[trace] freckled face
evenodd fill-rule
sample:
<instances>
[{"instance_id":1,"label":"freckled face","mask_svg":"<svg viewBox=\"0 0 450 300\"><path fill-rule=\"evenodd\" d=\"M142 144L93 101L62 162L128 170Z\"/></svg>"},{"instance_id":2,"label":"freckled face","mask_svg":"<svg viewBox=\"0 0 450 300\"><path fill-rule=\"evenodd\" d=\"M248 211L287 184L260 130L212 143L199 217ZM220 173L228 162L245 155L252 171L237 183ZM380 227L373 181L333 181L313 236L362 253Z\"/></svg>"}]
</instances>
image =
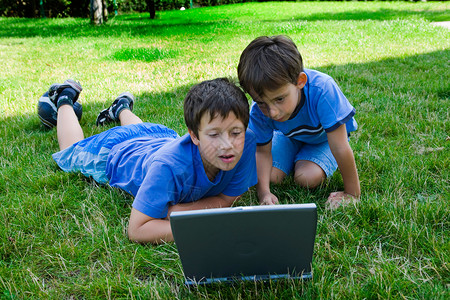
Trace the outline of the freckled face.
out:
<instances>
[{"instance_id":1,"label":"freckled face","mask_svg":"<svg viewBox=\"0 0 450 300\"><path fill-rule=\"evenodd\" d=\"M202 159L206 174L211 180L221 170L228 171L235 167L242 155L245 141L245 125L236 117L234 113L230 112L226 119L216 115L211 121L209 113L206 113L202 116L199 128L198 137L190 130L189 131L193 143L197 145Z\"/></svg>"}]
</instances>

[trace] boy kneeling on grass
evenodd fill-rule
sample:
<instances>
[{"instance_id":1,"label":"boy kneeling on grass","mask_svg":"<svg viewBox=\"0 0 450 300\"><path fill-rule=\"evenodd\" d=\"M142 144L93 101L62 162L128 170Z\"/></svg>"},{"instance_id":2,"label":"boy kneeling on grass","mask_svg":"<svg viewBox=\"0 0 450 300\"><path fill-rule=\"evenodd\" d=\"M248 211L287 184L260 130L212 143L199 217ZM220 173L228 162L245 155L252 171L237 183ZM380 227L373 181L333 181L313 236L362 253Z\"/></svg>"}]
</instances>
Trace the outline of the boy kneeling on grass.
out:
<instances>
[{"instance_id":1,"label":"boy kneeling on grass","mask_svg":"<svg viewBox=\"0 0 450 300\"><path fill-rule=\"evenodd\" d=\"M81 85L69 79L63 84L53 85L40 101L51 101L57 113L57 136L61 152L53 153L53 158L62 170L69 172L81 172L100 183L120 188L134 196L134 200L128 227L128 235L131 241L156 243L173 240L169 219L169 214L174 211L227 207L257 182L255 156L256 146L254 134L247 130L249 115L249 105L244 93L227 79L221 78L200 83L191 88L184 101L184 115L189 134L179 137L176 132L162 125L144 122L132 112L134 97L129 93L122 93L108 109L103 110L97 118L97 125L118 121L121 125L85 139L73 107L81 91Z\"/></svg>"},{"instance_id":2,"label":"boy kneeling on grass","mask_svg":"<svg viewBox=\"0 0 450 300\"><path fill-rule=\"evenodd\" d=\"M353 117L356 111L331 77L318 71L303 68L302 58L294 42L286 36L262 37L255 38L241 54L238 70L240 84L253 100L250 116L249 128L257 135L257 162L258 183L256 187L261 204L276 204L279 200L270 192L270 182L279 183L292 171L296 182L302 187L315 188L321 184L339 168L344 182L344 191L331 193L327 201L328 208L336 208L345 203L358 200L360 196L360 185L353 153L348 141L350 133L357 129L357 124Z\"/></svg>"}]
</instances>

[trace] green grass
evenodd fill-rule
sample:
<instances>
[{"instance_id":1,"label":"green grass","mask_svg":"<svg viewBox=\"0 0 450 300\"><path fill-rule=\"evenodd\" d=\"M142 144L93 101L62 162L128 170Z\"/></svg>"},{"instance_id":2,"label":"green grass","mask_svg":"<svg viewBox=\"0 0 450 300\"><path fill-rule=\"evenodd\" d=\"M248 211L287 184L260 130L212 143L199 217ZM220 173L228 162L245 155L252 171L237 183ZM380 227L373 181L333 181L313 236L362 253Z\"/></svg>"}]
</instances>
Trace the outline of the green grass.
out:
<instances>
[{"instance_id":1,"label":"green grass","mask_svg":"<svg viewBox=\"0 0 450 300\"><path fill-rule=\"evenodd\" d=\"M355 298L448 299L450 282L449 198L450 99L450 34L448 29L433 26L429 22L450 20L450 4L443 2L414 3L402 2L338 3L328 2L252 3L159 13L156 20L148 20L148 14L119 15L100 27L91 26L87 19L0 19L0 298L119 298L186 299L207 298L228 299ZM132 198L119 190L100 186L78 174L66 174L58 169L50 155L58 149L54 130L43 130L36 115L37 98L53 83L72 78L80 80L84 89L80 97L84 111L81 123L87 137L102 131L94 125L97 113L123 91L130 91L137 96L136 113L146 121L165 124L181 134L186 133L182 112L182 101L189 88L199 81L222 76L236 77L236 68L240 53L257 35L287 34L297 43L307 67L317 69L333 76L356 109L359 129L351 139L361 180L362 200L357 205L334 211L326 211L324 204L329 193L342 188L342 180L338 172L320 189L308 191L297 188L291 179L272 188L283 203L314 202L319 206L319 219L313 267L314 277L310 282L287 281L262 284L247 283L187 289L184 285L181 266L174 243L157 246L130 243L125 236ZM257 204L255 192L252 188L237 204L242 205Z\"/></svg>"}]
</instances>

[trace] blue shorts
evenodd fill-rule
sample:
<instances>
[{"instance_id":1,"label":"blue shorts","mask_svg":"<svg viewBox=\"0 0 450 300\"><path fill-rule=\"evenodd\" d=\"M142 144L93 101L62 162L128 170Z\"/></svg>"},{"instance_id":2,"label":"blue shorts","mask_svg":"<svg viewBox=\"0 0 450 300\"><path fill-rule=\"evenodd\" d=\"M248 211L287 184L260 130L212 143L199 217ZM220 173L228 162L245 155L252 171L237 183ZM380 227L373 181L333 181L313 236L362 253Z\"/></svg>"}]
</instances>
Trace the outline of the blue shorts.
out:
<instances>
[{"instance_id":1,"label":"blue shorts","mask_svg":"<svg viewBox=\"0 0 450 300\"><path fill-rule=\"evenodd\" d=\"M147 136L158 138L175 138L179 135L174 131L162 125L150 123L141 123L124 126L117 126L101 133L82 140L63 150L53 154L52 157L61 169L66 172L80 172L86 176L91 177L99 183L104 184L108 183L109 179L106 175L106 163L110 151L114 146L131 139Z\"/></svg>"},{"instance_id":2,"label":"blue shorts","mask_svg":"<svg viewBox=\"0 0 450 300\"><path fill-rule=\"evenodd\" d=\"M296 162L300 160L304 160L313 162L320 166L325 173L327 177L332 176L338 166L329 146L328 142L317 144L307 144L300 141L289 138L285 136L279 131L274 131L272 142L272 150L273 166L281 170L286 174L290 174L292 171Z\"/></svg>"}]
</instances>

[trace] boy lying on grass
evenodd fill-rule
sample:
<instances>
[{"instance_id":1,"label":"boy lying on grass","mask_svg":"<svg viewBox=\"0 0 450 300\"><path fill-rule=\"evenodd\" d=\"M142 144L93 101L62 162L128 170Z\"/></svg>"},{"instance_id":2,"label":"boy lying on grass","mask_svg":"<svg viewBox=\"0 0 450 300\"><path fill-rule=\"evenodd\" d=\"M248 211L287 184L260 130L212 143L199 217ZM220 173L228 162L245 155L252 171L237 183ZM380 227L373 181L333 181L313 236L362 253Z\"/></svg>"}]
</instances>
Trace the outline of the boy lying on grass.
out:
<instances>
[{"instance_id":1,"label":"boy lying on grass","mask_svg":"<svg viewBox=\"0 0 450 300\"><path fill-rule=\"evenodd\" d=\"M221 78L200 83L191 88L184 101L184 115L189 134L179 137L176 132L162 125L144 122L132 112L135 97L129 93L120 94L110 107L102 111L97 118L98 125L119 121L121 125L85 139L73 107L82 89L79 84L71 80L51 86L49 91L40 99L41 103L51 103L54 108L54 120L48 120L56 124L60 151L53 154L53 158L62 170L69 172L81 172L100 183L120 188L134 196L128 228L128 235L131 241L157 243L173 240L168 216L173 211L228 207L242 194L257 182L255 158L256 143L254 135L247 129L249 114L249 105L244 93L226 78Z\"/></svg>"},{"instance_id":2,"label":"boy lying on grass","mask_svg":"<svg viewBox=\"0 0 450 300\"><path fill-rule=\"evenodd\" d=\"M303 68L302 58L294 42L286 36L267 37L263 36L252 41L241 54L238 70L239 83L252 98L254 103L251 109L249 127L256 135L257 141L256 161L258 178L257 191L261 204L276 204L279 200L270 192L270 182L279 183L292 171L296 183L303 187L314 188L321 184L339 168L344 182L344 191L331 193L327 202L328 208L335 208L344 203L357 200L360 196L360 185L353 153L348 141L350 133L357 129L357 124L353 117L356 111L331 77L318 71Z\"/></svg>"}]
</instances>

